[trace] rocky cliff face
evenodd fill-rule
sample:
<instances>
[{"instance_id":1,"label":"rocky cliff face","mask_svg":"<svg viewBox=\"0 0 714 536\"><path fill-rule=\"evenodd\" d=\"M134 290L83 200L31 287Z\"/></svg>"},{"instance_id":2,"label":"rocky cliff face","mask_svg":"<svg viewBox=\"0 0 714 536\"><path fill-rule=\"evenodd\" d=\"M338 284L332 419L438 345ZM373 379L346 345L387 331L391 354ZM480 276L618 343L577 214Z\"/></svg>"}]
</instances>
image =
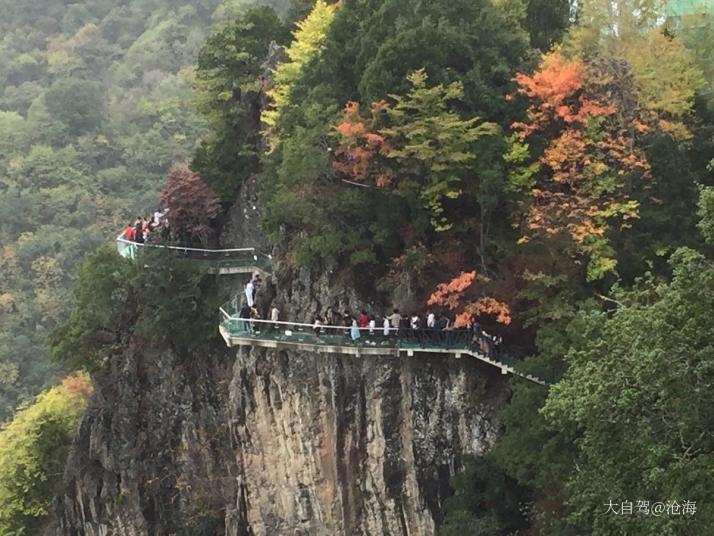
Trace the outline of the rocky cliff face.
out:
<instances>
[{"instance_id":1,"label":"rocky cliff face","mask_svg":"<svg viewBox=\"0 0 714 536\"><path fill-rule=\"evenodd\" d=\"M462 454L482 452L493 442L497 431L496 412L503 402L505 391L501 375L473 361L416 356L412 358L336 356L258 349L229 352L220 349L201 356L179 356L169 351L156 352L147 347L127 350L123 361L97 379L97 395L80 428L66 471L66 490L59 507L61 534L72 535L224 534L231 535L433 534L443 499L448 495L448 478L458 468Z\"/></svg>"},{"instance_id":2,"label":"rocky cliff face","mask_svg":"<svg viewBox=\"0 0 714 536\"><path fill-rule=\"evenodd\" d=\"M218 337L213 348L191 355L182 355L148 341L131 339L122 357L95 377L95 396L77 434L65 473L65 491L57 502L57 533L68 536L153 535L385 535L434 534L440 518L441 503L449 493L448 479L459 468L463 454L487 451L498 433L497 413L504 404L508 387L499 372L468 358L459 359L417 354L412 358L344 356L252 348L229 351ZM349 285L333 283L329 275L290 270L278 263L275 280L262 296L275 300L285 318L303 319L329 305L356 310L358 298ZM249 181L234 208L222 243L233 246L262 244L255 184ZM240 281L223 279L226 294L240 290Z\"/></svg>"}]
</instances>

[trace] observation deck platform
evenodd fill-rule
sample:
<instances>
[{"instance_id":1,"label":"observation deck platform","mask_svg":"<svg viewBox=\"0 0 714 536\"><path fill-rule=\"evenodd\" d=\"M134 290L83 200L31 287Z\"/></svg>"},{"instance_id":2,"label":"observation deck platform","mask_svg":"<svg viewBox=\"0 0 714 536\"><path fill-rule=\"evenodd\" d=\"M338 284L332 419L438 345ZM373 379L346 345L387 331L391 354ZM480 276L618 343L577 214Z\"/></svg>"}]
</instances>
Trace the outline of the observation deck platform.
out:
<instances>
[{"instance_id":1,"label":"observation deck platform","mask_svg":"<svg viewBox=\"0 0 714 536\"><path fill-rule=\"evenodd\" d=\"M319 335L310 324L293 322L239 318L235 306L230 303L220 308L221 320L218 329L228 347L246 346L279 349L296 349L308 352L351 355L357 357L374 355L400 357L412 357L418 353L442 354L456 358L470 357L497 368L505 375L512 374L540 385L548 385L542 379L516 370L516 361L499 351L498 347L486 336L475 337L470 330L419 330L388 328L385 334L385 328L352 328L345 326L321 325ZM352 329L359 330L360 338L352 339Z\"/></svg>"},{"instance_id":2,"label":"observation deck platform","mask_svg":"<svg viewBox=\"0 0 714 536\"><path fill-rule=\"evenodd\" d=\"M148 243L136 243L119 236L116 240L117 250L120 255L126 258L135 259L143 250L152 249L168 250L183 258L188 258L207 265L209 273L215 273L219 275L248 274L261 273L264 277L272 273L272 256L262 252L255 248L213 249L204 249Z\"/></svg>"}]
</instances>

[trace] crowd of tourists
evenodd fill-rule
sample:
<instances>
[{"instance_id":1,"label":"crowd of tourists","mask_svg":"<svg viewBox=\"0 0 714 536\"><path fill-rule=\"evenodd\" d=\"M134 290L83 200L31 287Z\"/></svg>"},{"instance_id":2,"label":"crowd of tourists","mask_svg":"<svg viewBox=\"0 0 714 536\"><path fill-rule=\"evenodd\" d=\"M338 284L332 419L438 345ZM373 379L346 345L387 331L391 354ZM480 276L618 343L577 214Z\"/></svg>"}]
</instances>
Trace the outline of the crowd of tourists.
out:
<instances>
[{"instance_id":1,"label":"crowd of tourists","mask_svg":"<svg viewBox=\"0 0 714 536\"><path fill-rule=\"evenodd\" d=\"M366 344L387 338L394 338L418 345L436 344L447 348L467 343L475 346L482 352L488 354L496 354L501 343L501 337L487 333L473 316L465 326L456 327L450 318L444 313L429 311L424 315L417 314L405 315L397 308L388 313L378 315L363 309L356 314L348 310L341 312L333 307L328 307L324 314L316 314L311 321L311 331L318 340L326 336L334 336L343 337L354 344L363 339ZM261 319L256 304L256 294L263 283L261 276L255 273L245 288L239 315L245 329L250 332L275 329L282 321L279 309L273 304L265 318Z\"/></svg>"},{"instance_id":2,"label":"crowd of tourists","mask_svg":"<svg viewBox=\"0 0 714 536\"><path fill-rule=\"evenodd\" d=\"M138 217L122 231L121 238L137 244L142 244L154 241L159 241L157 237L162 241L166 241L169 236L169 221L167 215L169 208L155 211L152 216L147 218L143 217Z\"/></svg>"}]
</instances>

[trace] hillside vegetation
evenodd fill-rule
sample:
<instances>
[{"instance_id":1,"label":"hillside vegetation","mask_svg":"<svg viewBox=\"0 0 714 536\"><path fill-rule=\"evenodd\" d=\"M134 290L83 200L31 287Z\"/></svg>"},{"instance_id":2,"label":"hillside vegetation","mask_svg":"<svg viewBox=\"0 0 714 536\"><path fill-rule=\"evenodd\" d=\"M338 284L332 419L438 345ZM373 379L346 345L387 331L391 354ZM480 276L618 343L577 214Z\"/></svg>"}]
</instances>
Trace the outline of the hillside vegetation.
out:
<instances>
[{"instance_id":1,"label":"hillside vegetation","mask_svg":"<svg viewBox=\"0 0 714 536\"><path fill-rule=\"evenodd\" d=\"M708 534L714 526L711 512L682 512L683 503L704 505L713 492L710 471L714 442L710 388L714 377L712 281L714 102L711 52L714 48L714 19L708 15L666 21L657 0L432 0L321 0L295 3L285 13L302 19L291 27L266 7L231 12L198 50L217 6L161 7L130 3L120 24L101 26L117 8L78 13L75 5L53 19L55 37L34 48L24 41L43 24L7 36L11 47L2 118L17 135L3 138L2 208L3 268L1 362L9 389L5 408L50 376L41 338L69 311L68 286L77 258L117 230L124 219L154 203L160 178L170 162L190 157L191 167L228 207L247 178L258 177L265 227L287 266L331 272L369 301L390 305L399 298L421 312L430 306L451 316L459 327L474 318L522 361L521 368L553 382L549 389L514 381L513 395L503 415L504 434L489 455L465 461L465 473L453 481L455 496L444 505L443 534L507 534L519 530L542 534ZM102 367L117 346L98 337L126 315L151 337L173 322L183 328L182 303L201 313L196 328L209 325L215 289L190 268L147 257L153 269L138 273L109 250L100 250L83 264L75 312L53 333L53 350L67 366ZM668 516L606 514L606 501L668 504ZM272 41L285 47L281 61L267 77L263 65ZM180 337L168 343L187 348L202 336L178 329ZM201 118L188 110L196 86ZM161 273L176 273L168 292ZM31 16L7 6L18 20ZM187 68L197 53L197 69Z\"/></svg>"},{"instance_id":2,"label":"hillside vegetation","mask_svg":"<svg viewBox=\"0 0 714 536\"><path fill-rule=\"evenodd\" d=\"M131 219L155 209L163 175L172 163L190 158L208 124L198 111L194 90L197 55L211 26L233 16L246 2L142 0L68 2L64 0L40 2L2 0L0 30L0 204L0 423L9 417L19 401L27 400L57 378L58 367L50 362L44 338L72 310L71 288L78 260L117 233ZM274 5L286 13L288 1L277 1Z\"/></svg>"}]
</instances>

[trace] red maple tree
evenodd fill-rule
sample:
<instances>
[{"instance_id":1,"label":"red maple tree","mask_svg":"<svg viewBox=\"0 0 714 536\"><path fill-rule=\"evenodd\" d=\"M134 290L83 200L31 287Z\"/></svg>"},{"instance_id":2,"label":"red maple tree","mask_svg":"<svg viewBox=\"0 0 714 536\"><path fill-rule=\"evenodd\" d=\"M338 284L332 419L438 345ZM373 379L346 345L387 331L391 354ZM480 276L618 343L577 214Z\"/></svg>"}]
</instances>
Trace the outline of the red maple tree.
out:
<instances>
[{"instance_id":1,"label":"red maple tree","mask_svg":"<svg viewBox=\"0 0 714 536\"><path fill-rule=\"evenodd\" d=\"M205 246L213 234L212 223L220 211L220 200L209 186L195 173L183 166L176 166L168 173L165 186L161 193L161 205L169 209L168 219L170 223L169 227L172 238L184 243L196 241Z\"/></svg>"}]
</instances>

